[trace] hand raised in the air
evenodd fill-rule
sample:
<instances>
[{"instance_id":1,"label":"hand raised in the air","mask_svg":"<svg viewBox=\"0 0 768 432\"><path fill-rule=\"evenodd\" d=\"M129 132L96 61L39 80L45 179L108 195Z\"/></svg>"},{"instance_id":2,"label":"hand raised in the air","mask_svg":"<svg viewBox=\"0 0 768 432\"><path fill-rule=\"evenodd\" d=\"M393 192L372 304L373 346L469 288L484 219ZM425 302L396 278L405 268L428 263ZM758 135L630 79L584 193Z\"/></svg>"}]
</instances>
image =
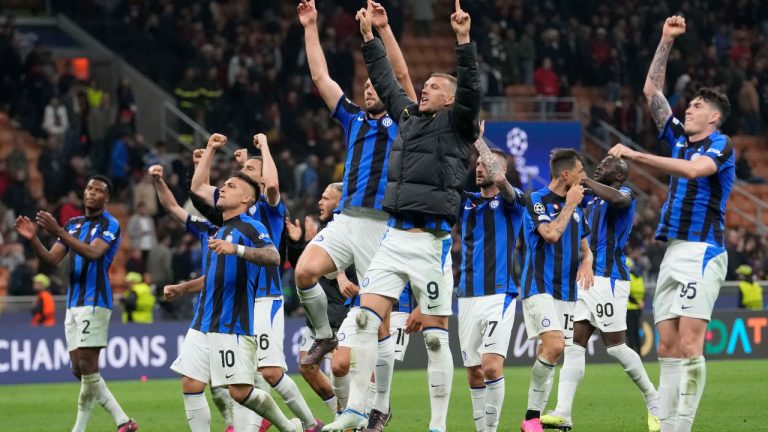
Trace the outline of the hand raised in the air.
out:
<instances>
[{"instance_id":1,"label":"hand raised in the air","mask_svg":"<svg viewBox=\"0 0 768 432\"><path fill-rule=\"evenodd\" d=\"M198 165L204 153L204 149L195 149L193 152L193 163L195 167Z\"/></svg>"},{"instance_id":2,"label":"hand raised in the air","mask_svg":"<svg viewBox=\"0 0 768 432\"><path fill-rule=\"evenodd\" d=\"M227 143L227 137L221 134L215 133L209 138L207 145L213 149L217 149L221 147Z\"/></svg>"},{"instance_id":3,"label":"hand raised in the air","mask_svg":"<svg viewBox=\"0 0 768 432\"><path fill-rule=\"evenodd\" d=\"M21 236L27 240L31 240L36 234L37 230L35 223L30 220L27 216L18 216L15 222L15 227Z\"/></svg>"},{"instance_id":4,"label":"hand raised in the air","mask_svg":"<svg viewBox=\"0 0 768 432\"><path fill-rule=\"evenodd\" d=\"M295 219L293 223L289 218L285 217L285 226L289 239L294 242L298 242L301 238L302 230L301 225L299 219Z\"/></svg>"},{"instance_id":5,"label":"hand raised in the air","mask_svg":"<svg viewBox=\"0 0 768 432\"><path fill-rule=\"evenodd\" d=\"M368 9L370 12L372 25L378 29L386 27L388 24L388 17L385 9L380 3L369 0L368 3Z\"/></svg>"},{"instance_id":6,"label":"hand raised in the air","mask_svg":"<svg viewBox=\"0 0 768 432\"><path fill-rule=\"evenodd\" d=\"M149 166L148 173L153 179L158 180L163 178L163 166L159 164Z\"/></svg>"},{"instance_id":7,"label":"hand raised in the air","mask_svg":"<svg viewBox=\"0 0 768 432\"><path fill-rule=\"evenodd\" d=\"M373 39L372 24L371 20L372 10L361 8L356 14L355 19L359 22L361 35L362 35L365 42L369 41Z\"/></svg>"},{"instance_id":8,"label":"hand raised in the air","mask_svg":"<svg viewBox=\"0 0 768 432\"><path fill-rule=\"evenodd\" d=\"M238 166L242 168L244 166L248 159L248 153L246 149L239 149L234 152L234 157L235 159L238 164Z\"/></svg>"},{"instance_id":9,"label":"hand raised in the air","mask_svg":"<svg viewBox=\"0 0 768 432\"><path fill-rule=\"evenodd\" d=\"M455 0L455 11L451 16L451 26L457 37L458 42L461 44L469 42L469 33L471 25L471 19L470 15L462 10L460 4L460 0Z\"/></svg>"},{"instance_id":10,"label":"hand raised in the air","mask_svg":"<svg viewBox=\"0 0 768 432\"><path fill-rule=\"evenodd\" d=\"M302 0L299 4L297 8L297 12L299 16L300 22L304 27L316 24L318 14L316 9L314 0Z\"/></svg>"},{"instance_id":11,"label":"hand raised in the air","mask_svg":"<svg viewBox=\"0 0 768 432\"><path fill-rule=\"evenodd\" d=\"M662 36L670 38L675 38L685 33L686 29L686 25L685 18L678 16L673 16L666 19L663 27Z\"/></svg>"}]
</instances>

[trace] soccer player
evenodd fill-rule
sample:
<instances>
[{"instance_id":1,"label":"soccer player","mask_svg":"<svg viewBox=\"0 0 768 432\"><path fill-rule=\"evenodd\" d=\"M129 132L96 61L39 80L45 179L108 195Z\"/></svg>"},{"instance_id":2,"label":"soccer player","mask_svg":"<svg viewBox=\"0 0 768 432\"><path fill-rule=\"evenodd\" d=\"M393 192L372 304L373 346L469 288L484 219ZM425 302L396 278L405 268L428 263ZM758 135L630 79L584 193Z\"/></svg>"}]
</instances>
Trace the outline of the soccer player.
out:
<instances>
[{"instance_id":1,"label":"soccer player","mask_svg":"<svg viewBox=\"0 0 768 432\"><path fill-rule=\"evenodd\" d=\"M505 383L503 373L503 363L507 353L513 325L518 291L511 276L512 272L516 239L519 234L525 209L525 197L521 191L511 186L505 177L507 162L506 154L499 150L491 150L482 138L483 127L481 123L481 136L475 144L480 154L476 166L476 183L480 188L480 193L467 193L460 215L462 246L461 276L458 291L459 336L463 360L467 371L472 403L473 417L477 431L496 432L505 393Z\"/></svg>"},{"instance_id":2,"label":"soccer player","mask_svg":"<svg viewBox=\"0 0 768 432\"><path fill-rule=\"evenodd\" d=\"M227 385L232 399L267 419L281 431L304 431L300 419L287 420L268 393L254 387L256 340L254 333L253 303L261 272L266 272L265 266L279 264L280 256L270 239L266 227L245 213L256 201L260 194L259 185L240 172L227 180L219 192L216 206L223 214L224 223L219 229L204 221L208 227L198 235L202 241L211 235L204 250L206 276L194 281L203 284L193 319L177 359L170 368L181 374L187 420L192 431L208 431L210 427L210 413L204 391L209 379L212 386ZM192 284L188 284L187 291L193 290Z\"/></svg>"},{"instance_id":3,"label":"soccer player","mask_svg":"<svg viewBox=\"0 0 768 432\"><path fill-rule=\"evenodd\" d=\"M98 402L113 418L118 427L118 432L138 431L138 425L126 415L108 388L99 371L99 356L101 349L107 345L109 324L113 306L111 285L108 274L110 266L119 246L121 231L118 221L104 208L114 189L108 177L94 174L87 182L84 193L85 216L70 218L62 229L50 213L43 211L37 212L35 225L28 217L22 216L16 219L15 226L20 235L29 241L34 252L42 261L57 267L69 251L69 283L67 295L67 305L64 327L73 373L81 382L77 416L72 432L85 432L94 402ZM37 235L38 226L59 239L49 250L43 245Z\"/></svg>"},{"instance_id":4,"label":"soccer player","mask_svg":"<svg viewBox=\"0 0 768 432\"><path fill-rule=\"evenodd\" d=\"M432 431L446 431L446 419L453 375L453 360L449 349L448 318L451 314L453 279L450 256L451 240L451 225L455 222L461 203L460 188L466 175L469 147L478 137L478 120L481 96L475 45L469 38L470 15L461 10L458 0L450 21L458 42L456 49L458 78L443 74L434 74L425 84L419 103L409 98L396 80L381 41L374 38L371 23L374 8L370 2L368 9L358 10L357 17L364 40L363 53L373 86L400 129L391 149L383 208L390 213L389 227L361 283L362 296L361 311L356 318L358 328L352 343L356 367L352 374L352 384L347 408L337 420L323 429L330 432L365 426L365 388L376 363L377 334L393 302L399 298L406 282L410 282L414 294L421 308L425 342L428 353L428 380L432 415L429 426Z\"/></svg>"},{"instance_id":5,"label":"soccer player","mask_svg":"<svg viewBox=\"0 0 768 432\"><path fill-rule=\"evenodd\" d=\"M335 334L347 315L348 309L345 305L346 298L355 296L359 292L354 266L350 266L343 272L339 272L335 278L327 277L320 278L319 282L328 300L328 312L329 322ZM322 372L318 364L300 364L299 369L303 377L314 391L324 402L334 416L346 405L346 394L348 394L348 378L345 374L337 379L335 373L332 381ZM298 219L294 223L286 218L286 226L288 239L287 246L287 259L295 267L299 258L310 241L314 238L318 231L318 226L308 215L304 222L304 232ZM342 183L332 183L324 190L318 203L319 214L318 219L321 227L325 227L332 219L341 197L342 191ZM300 359L305 357L314 341L311 322L307 319L307 326L302 333L299 353ZM340 382L346 380L346 391L341 388L345 385ZM336 356L336 350L332 356Z\"/></svg>"},{"instance_id":6,"label":"soccer player","mask_svg":"<svg viewBox=\"0 0 768 432\"><path fill-rule=\"evenodd\" d=\"M541 417L541 421L544 426L566 429L572 428L571 411L576 389L585 372L585 355L588 341L596 329L600 330L607 353L618 361L643 394L648 411L648 427L650 432L658 432L660 427L658 415L658 395L643 366L640 356L625 344L626 308L630 292L630 274L626 262L625 249L633 223L636 205L632 190L621 185L627 179L629 169L626 162L608 155L595 169L594 180L586 178L582 184L594 193L594 197L587 198L586 218L590 225L589 245L594 259L595 285L590 289L579 293L574 316L573 344L565 347L564 363L559 376L557 408L553 411Z\"/></svg>"},{"instance_id":7,"label":"soccer player","mask_svg":"<svg viewBox=\"0 0 768 432\"><path fill-rule=\"evenodd\" d=\"M304 28L307 59L313 80L323 100L332 113L332 117L342 125L347 146L342 195L339 205L339 213L334 216L334 223L329 225L312 240L300 258L296 268L296 283L300 300L313 326L315 340L301 364L316 364L339 344L330 327L327 312L327 299L318 281L321 277L354 264L358 280L362 280L386 230L387 216L382 205L389 167L388 161L392 143L397 134L397 122L390 116L369 80L365 82L364 107L357 106L345 95L339 85L331 79L321 45L317 25L317 13L314 0L302 0L297 9L300 22ZM375 14L375 25L386 45L387 53L392 60L396 77L408 94L415 97L405 61L390 27L384 8L378 5ZM391 361L388 367L394 367Z\"/></svg>"},{"instance_id":8,"label":"soccer player","mask_svg":"<svg viewBox=\"0 0 768 432\"><path fill-rule=\"evenodd\" d=\"M586 237L589 233L589 228L580 205L583 198L583 185L584 171L581 155L574 149L554 149L550 158L550 171L552 179L547 187L531 193L527 205L523 228L525 243L525 261L521 280L525 326L529 338L540 340L539 354L534 364L529 389L527 411L521 427L521 432L537 432L542 430L540 415L545 406L551 388L555 365L562 355L565 346L572 343L574 311L577 295L577 280L583 289L589 289L593 283L592 255Z\"/></svg>"},{"instance_id":9,"label":"soccer player","mask_svg":"<svg viewBox=\"0 0 768 432\"><path fill-rule=\"evenodd\" d=\"M650 110L660 132L659 137L668 142L671 148L671 157L663 157L635 151L619 143L608 152L615 157L623 157L643 167L651 167L670 175L669 193L661 213L656 239L669 242L659 273L654 298L654 319L659 335L658 352L661 369L659 386L661 431L690 431L705 386L706 372L703 348L707 325L726 273L727 255L724 246L724 214L735 176L734 148L729 137L720 132L719 128L730 113L730 104L725 94L710 88L699 88L687 107L684 124L675 118L663 93L666 64L674 39L685 32L685 19L675 15L664 22L661 39L651 64L644 88L644 93L649 102Z\"/></svg>"},{"instance_id":10,"label":"soccer player","mask_svg":"<svg viewBox=\"0 0 768 432\"><path fill-rule=\"evenodd\" d=\"M285 373L287 366L283 349L284 339L284 318L282 288L279 265L265 266L265 271L260 273L255 293L254 316L254 330L257 342L257 367L264 380L279 394L291 411L299 417L309 431L319 426L293 379ZM237 161L243 165L241 173L257 183L264 185L264 194L247 210L247 214L263 224L275 245L279 245L284 227L286 211L285 206L281 199L276 166L272 158L265 134L256 134L253 140L254 147L261 150L262 158L241 159ZM203 199L207 205L217 206L220 189L209 184L209 176L211 164L216 151L227 142L226 136L215 133L209 140L205 150L195 170L191 184L192 193Z\"/></svg>"}]
</instances>

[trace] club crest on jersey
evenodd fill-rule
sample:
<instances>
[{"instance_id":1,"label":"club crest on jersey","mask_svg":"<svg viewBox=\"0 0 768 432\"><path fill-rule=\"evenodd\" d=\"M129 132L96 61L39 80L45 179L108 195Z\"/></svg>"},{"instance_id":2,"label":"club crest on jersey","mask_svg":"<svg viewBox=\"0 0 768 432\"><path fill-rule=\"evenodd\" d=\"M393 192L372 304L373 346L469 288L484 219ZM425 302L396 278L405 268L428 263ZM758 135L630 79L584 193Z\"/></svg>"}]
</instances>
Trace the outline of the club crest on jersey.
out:
<instances>
[{"instance_id":1,"label":"club crest on jersey","mask_svg":"<svg viewBox=\"0 0 768 432\"><path fill-rule=\"evenodd\" d=\"M579 221L580 223L580 217L578 213L574 212L573 215L574 220L578 223Z\"/></svg>"},{"instance_id":2,"label":"club crest on jersey","mask_svg":"<svg viewBox=\"0 0 768 432\"><path fill-rule=\"evenodd\" d=\"M541 203L535 203L533 208L535 213L539 214L543 214L545 212L545 208L543 204Z\"/></svg>"},{"instance_id":3,"label":"club crest on jersey","mask_svg":"<svg viewBox=\"0 0 768 432\"><path fill-rule=\"evenodd\" d=\"M701 154L697 152L691 155L690 160L693 161L697 159L697 158L701 156Z\"/></svg>"},{"instance_id":4,"label":"club crest on jersey","mask_svg":"<svg viewBox=\"0 0 768 432\"><path fill-rule=\"evenodd\" d=\"M93 227L95 228L92 228L90 233L91 237L94 236L97 231L98 227Z\"/></svg>"},{"instance_id":5,"label":"club crest on jersey","mask_svg":"<svg viewBox=\"0 0 768 432\"><path fill-rule=\"evenodd\" d=\"M499 206L499 202L498 200L494 200L490 202L489 206L493 209L497 208Z\"/></svg>"},{"instance_id":6,"label":"club crest on jersey","mask_svg":"<svg viewBox=\"0 0 768 432\"><path fill-rule=\"evenodd\" d=\"M388 127L392 126L393 122L392 118L386 117L382 120L382 124L384 127Z\"/></svg>"},{"instance_id":7,"label":"club crest on jersey","mask_svg":"<svg viewBox=\"0 0 768 432\"><path fill-rule=\"evenodd\" d=\"M233 241L233 237L232 235L228 235L225 239L226 242L228 242L232 243Z\"/></svg>"},{"instance_id":8,"label":"club crest on jersey","mask_svg":"<svg viewBox=\"0 0 768 432\"><path fill-rule=\"evenodd\" d=\"M364 114L359 114L357 118L358 121L363 121L365 118Z\"/></svg>"}]
</instances>

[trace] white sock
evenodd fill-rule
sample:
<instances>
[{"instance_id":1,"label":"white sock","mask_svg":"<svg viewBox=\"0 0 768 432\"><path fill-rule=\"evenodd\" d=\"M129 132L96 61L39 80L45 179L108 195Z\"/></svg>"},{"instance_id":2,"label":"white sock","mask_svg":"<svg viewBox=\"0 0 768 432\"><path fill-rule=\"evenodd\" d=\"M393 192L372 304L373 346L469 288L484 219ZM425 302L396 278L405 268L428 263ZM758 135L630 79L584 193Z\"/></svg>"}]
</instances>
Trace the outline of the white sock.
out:
<instances>
[{"instance_id":1,"label":"white sock","mask_svg":"<svg viewBox=\"0 0 768 432\"><path fill-rule=\"evenodd\" d=\"M585 373L585 348L577 344L573 344L565 347L565 352L563 364L561 368L559 376L557 405L555 411L557 414L567 418L571 418L572 406L576 390Z\"/></svg>"},{"instance_id":2,"label":"white sock","mask_svg":"<svg viewBox=\"0 0 768 432\"><path fill-rule=\"evenodd\" d=\"M348 374L341 377L337 377L332 374L332 383L333 389L339 404L340 409L342 410L346 408L348 402L350 389L350 375Z\"/></svg>"},{"instance_id":3,"label":"white sock","mask_svg":"<svg viewBox=\"0 0 768 432\"><path fill-rule=\"evenodd\" d=\"M334 395L322 401L327 406L331 413L331 414L336 415L338 411L338 400L336 396L337 395Z\"/></svg>"},{"instance_id":4,"label":"white sock","mask_svg":"<svg viewBox=\"0 0 768 432\"><path fill-rule=\"evenodd\" d=\"M641 391L646 402L647 408L652 415L659 416L659 395L650 380L643 366L642 361L639 355L625 344L618 345L607 348L607 353L618 360L627 374L638 387Z\"/></svg>"},{"instance_id":5,"label":"white sock","mask_svg":"<svg viewBox=\"0 0 768 432\"><path fill-rule=\"evenodd\" d=\"M259 371L256 371L254 378L255 387L268 393L270 392L272 388L270 384L263 378L263 374Z\"/></svg>"},{"instance_id":6,"label":"white sock","mask_svg":"<svg viewBox=\"0 0 768 432\"><path fill-rule=\"evenodd\" d=\"M378 357L375 369L376 393L375 403L373 407L385 414L389 412L390 396L391 383L395 361L395 341L391 336L387 336L386 338L378 342Z\"/></svg>"},{"instance_id":7,"label":"white sock","mask_svg":"<svg viewBox=\"0 0 768 432\"><path fill-rule=\"evenodd\" d=\"M428 376L431 412L431 417L429 428L441 431L446 431L446 421L452 387L453 373L453 360L449 345L449 334L447 330L436 328L430 328L423 331L428 357Z\"/></svg>"},{"instance_id":8,"label":"white sock","mask_svg":"<svg viewBox=\"0 0 768 432\"><path fill-rule=\"evenodd\" d=\"M99 382L97 383L98 389L96 400L113 418L113 419L118 426L128 422L130 419L123 410L108 388L103 378L99 377Z\"/></svg>"},{"instance_id":9,"label":"white sock","mask_svg":"<svg viewBox=\"0 0 768 432\"><path fill-rule=\"evenodd\" d=\"M233 415L233 421L232 425L236 432L256 432L260 430L262 424L263 418L258 414L247 407L233 401L232 411Z\"/></svg>"},{"instance_id":10,"label":"white sock","mask_svg":"<svg viewBox=\"0 0 768 432\"><path fill-rule=\"evenodd\" d=\"M350 371L350 387L349 398L346 409L363 415L365 407L365 401L371 375L374 370L378 354L377 345L378 329L382 321L380 317L370 309L362 308L356 318L357 330L352 339L351 359L352 367Z\"/></svg>"},{"instance_id":11,"label":"white sock","mask_svg":"<svg viewBox=\"0 0 768 432\"><path fill-rule=\"evenodd\" d=\"M207 400L204 392L196 393L184 394L184 403L187 419L191 432L210 432L211 415Z\"/></svg>"},{"instance_id":12,"label":"white sock","mask_svg":"<svg viewBox=\"0 0 768 432\"><path fill-rule=\"evenodd\" d=\"M658 391L660 399L659 402L659 415L661 422L661 432L676 432L678 423L678 405L680 397L679 393L682 371L682 359L676 358L665 358L659 357L660 369L660 375Z\"/></svg>"},{"instance_id":13,"label":"white sock","mask_svg":"<svg viewBox=\"0 0 768 432\"><path fill-rule=\"evenodd\" d=\"M274 390L279 394L284 401L286 405L302 422L305 428L313 428L317 423L311 411L295 383L290 376L283 374L278 383L274 386Z\"/></svg>"},{"instance_id":14,"label":"white sock","mask_svg":"<svg viewBox=\"0 0 768 432\"><path fill-rule=\"evenodd\" d=\"M485 382L487 388L485 408L485 432L496 432L499 422L500 414L504 399L505 393L505 380L503 376L495 380Z\"/></svg>"},{"instance_id":15,"label":"white sock","mask_svg":"<svg viewBox=\"0 0 768 432\"><path fill-rule=\"evenodd\" d=\"M682 361L682 370L680 386L679 418L677 432L687 432L691 431L697 409L702 396L706 381L706 369L705 358L702 356L687 359Z\"/></svg>"},{"instance_id":16,"label":"white sock","mask_svg":"<svg viewBox=\"0 0 768 432\"><path fill-rule=\"evenodd\" d=\"M314 335L316 339L324 339L331 338L333 334L329 321L328 314L328 302L324 291L319 283L313 287L306 289L297 289L298 296L305 310L314 330Z\"/></svg>"},{"instance_id":17,"label":"white sock","mask_svg":"<svg viewBox=\"0 0 768 432\"><path fill-rule=\"evenodd\" d=\"M375 408L377 389L376 383L369 381L367 390L366 395L366 399L364 411L366 415L370 414L371 410Z\"/></svg>"},{"instance_id":18,"label":"white sock","mask_svg":"<svg viewBox=\"0 0 768 432\"><path fill-rule=\"evenodd\" d=\"M234 401L232 399L226 386L222 387L211 387L211 392L212 398L226 425L234 425L233 418Z\"/></svg>"},{"instance_id":19,"label":"white sock","mask_svg":"<svg viewBox=\"0 0 768 432\"><path fill-rule=\"evenodd\" d=\"M272 397L266 392L254 387L242 405L250 409L271 422L274 426L280 430L293 430L294 427L288 418L282 412Z\"/></svg>"},{"instance_id":20,"label":"white sock","mask_svg":"<svg viewBox=\"0 0 768 432\"><path fill-rule=\"evenodd\" d=\"M81 375L81 386L78 401L78 410L75 424L72 429L72 432L85 432L98 391L98 384L101 378L99 373L93 374Z\"/></svg>"},{"instance_id":21,"label":"white sock","mask_svg":"<svg viewBox=\"0 0 768 432\"><path fill-rule=\"evenodd\" d=\"M536 411L540 413L544 409L552 382L555 370L555 365L548 362L540 357L537 357L532 369L531 379L528 396L528 405L527 409L530 411Z\"/></svg>"},{"instance_id":22,"label":"white sock","mask_svg":"<svg viewBox=\"0 0 768 432\"><path fill-rule=\"evenodd\" d=\"M485 401L487 390L485 386L481 387L470 387L470 391L473 413L473 418L477 432L481 432L485 431L485 426L486 422L485 417Z\"/></svg>"}]
</instances>

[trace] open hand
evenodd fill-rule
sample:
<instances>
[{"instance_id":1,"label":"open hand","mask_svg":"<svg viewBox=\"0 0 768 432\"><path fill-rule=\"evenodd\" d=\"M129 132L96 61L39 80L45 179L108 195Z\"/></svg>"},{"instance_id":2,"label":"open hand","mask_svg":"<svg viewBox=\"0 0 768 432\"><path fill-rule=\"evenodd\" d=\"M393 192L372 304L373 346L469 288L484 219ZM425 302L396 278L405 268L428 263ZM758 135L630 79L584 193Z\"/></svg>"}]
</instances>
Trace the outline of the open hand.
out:
<instances>
[{"instance_id":1,"label":"open hand","mask_svg":"<svg viewBox=\"0 0 768 432\"><path fill-rule=\"evenodd\" d=\"M294 242L298 242L301 238L302 230L301 225L299 219L295 219L295 222L291 222L291 220L286 217L285 220L285 226L289 239Z\"/></svg>"},{"instance_id":2,"label":"open hand","mask_svg":"<svg viewBox=\"0 0 768 432\"><path fill-rule=\"evenodd\" d=\"M61 228L55 218L49 213L45 211L39 211L36 216L37 224L50 234L54 236L58 236Z\"/></svg>"},{"instance_id":3,"label":"open hand","mask_svg":"<svg viewBox=\"0 0 768 432\"><path fill-rule=\"evenodd\" d=\"M369 41L373 39L372 25L371 18L372 12L365 8L361 8L356 14L355 18L359 23L360 27L360 31L365 41Z\"/></svg>"},{"instance_id":4,"label":"open hand","mask_svg":"<svg viewBox=\"0 0 768 432\"><path fill-rule=\"evenodd\" d=\"M24 216L18 216L15 222L15 227L21 236L27 240L31 240L36 234L37 228L34 222L31 221L28 217Z\"/></svg>"},{"instance_id":5,"label":"open hand","mask_svg":"<svg viewBox=\"0 0 768 432\"><path fill-rule=\"evenodd\" d=\"M297 12L299 16L300 23L305 27L316 24L317 20L318 13L315 4L315 0L302 0L299 4L297 8Z\"/></svg>"},{"instance_id":6,"label":"open hand","mask_svg":"<svg viewBox=\"0 0 768 432\"><path fill-rule=\"evenodd\" d=\"M368 3L369 7L368 8L371 18L372 25L378 29L386 27L388 24L388 19L386 11L384 7L379 3L369 0Z\"/></svg>"},{"instance_id":7,"label":"open hand","mask_svg":"<svg viewBox=\"0 0 768 432\"><path fill-rule=\"evenodd\" d=\"M318 232L318 228L317 224L311 216L306 216L304 221L305 237L305 241L310 241L316 236Z\"/></svg>"}]
</instances>

